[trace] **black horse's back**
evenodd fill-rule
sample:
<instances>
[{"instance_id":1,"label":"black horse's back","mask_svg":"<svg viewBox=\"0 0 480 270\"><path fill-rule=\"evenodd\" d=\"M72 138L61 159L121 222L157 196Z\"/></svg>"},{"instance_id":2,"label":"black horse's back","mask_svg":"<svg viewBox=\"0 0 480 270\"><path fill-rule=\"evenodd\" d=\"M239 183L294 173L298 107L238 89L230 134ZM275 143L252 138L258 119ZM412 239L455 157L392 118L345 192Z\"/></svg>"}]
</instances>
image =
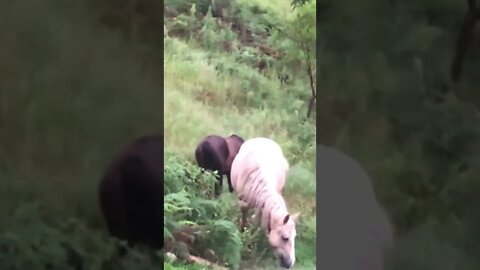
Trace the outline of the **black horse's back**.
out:
<instances>
[{"instance_id":1,"label":"black horse's back","mask_svg":"<svg viewBox=\"0 0 480 270\"><path fill-rule=\"evenodd\" d=\"M144 244L156 248L163 248L163 242L163 135L158 135L141 137L135 141L117 157L108 169L100 185L100 203L104 217L111 235L127 241L129 245Z\"/></svg>"},{"instance_id":2,"label":"black horse's back","mask_svg":"<svg viewBox=\"0 0 480 270\"><path fill-rule=\"evenodd\" d=\"M198 166L206 170L218 171L217 179L217 183L215 185L215 193L217 197L220 194L222 186L222 177L225 173L224 166L229 152L227 144L224 138L216 135L209 135L199 143L195 151L195 155Z\"/></svg>"},{"instance_id":3,"label":"black horse's back","mask_svg":"<svg viewBox=\"0 0 480 270\"><path fill-rule=\"evenodd\" d=\"M222 146L221 149L216 149L212 147L211 142L205 141L198 147L196 152L197 162L199 166L205 169L210 170L218 170L220 174L223 166L223 159L221 155L222 150L226 149L228 152L228 148Z\"/></svg>"}]
</instances>

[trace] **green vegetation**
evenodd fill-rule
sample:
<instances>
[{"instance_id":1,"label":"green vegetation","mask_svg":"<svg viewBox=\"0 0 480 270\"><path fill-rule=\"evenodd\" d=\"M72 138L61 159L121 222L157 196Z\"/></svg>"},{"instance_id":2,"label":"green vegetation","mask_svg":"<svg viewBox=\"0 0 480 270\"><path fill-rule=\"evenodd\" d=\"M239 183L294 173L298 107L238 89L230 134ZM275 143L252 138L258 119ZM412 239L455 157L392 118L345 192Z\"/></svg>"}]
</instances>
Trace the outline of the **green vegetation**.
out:
<instances>
[{"instance_id":1,"label":"green vegetation","mask_svg":"<svg viewBox=\"0 0 480 270\"><path fill-rule=\"evenodd\" d=\"M479 269L478 252L480 231L478 215L480 185L478 167L479 142L478 101L478 39L474 39L465 60L462 78L459 83L453 83L450 78L450 69L461 24L467 11L467 1L416 1L340 0L336 1L321 1L319 18L319 49L318 54L320 75L318 85L321 90L318 100L318 115L321 131L318 137L320 143L334 145L351 155L361 163L372 176L378 196L386 207L396 227L397 245L390 260L388 269Z\"/></svg>"},{"instance_id":2,"label":"green vegetation","mask_svg":"<svg viewBox=\"0 0 480 270\"><path fill-rule=\"evenodd\" d=\"M315 269L315 111L306 118L312 91L309 76L315 73L314 3L292 10L290 2L250 0L234 1L209 1L165 1L164 38L159 21L162 8L160 1L138 1L140 6L131 17L130 9L114 1L79 1L29 0L4 3L0 16L1 57L0 93L0 269L158 269L164 255L137 247L120 259L115 248L117 241L108 237L98 208L97 188L99 179L109 161L129 141L139 136L162 131L161 101L164 96L165 156L165 237L191 230L195 239L189 253L234 268L268 268L274 264L262 230L252 228L242 234L237 230L239 213L234 196L225 190L221 198L212 201L213 181L211 174L201 174L193 159L195 145L204 135L236 133L245 138L263 136L275 139L282 147L291 165L291 169L285 192L289 209L303 212L297 230L296 252L298 269ZM186 265L180 260L164 263L165 269L203 269L202 265ZM178 257L183 256L181 243L169 241ZM164 68L164 82L160 79Z\"/></svg>"}]
</instances>

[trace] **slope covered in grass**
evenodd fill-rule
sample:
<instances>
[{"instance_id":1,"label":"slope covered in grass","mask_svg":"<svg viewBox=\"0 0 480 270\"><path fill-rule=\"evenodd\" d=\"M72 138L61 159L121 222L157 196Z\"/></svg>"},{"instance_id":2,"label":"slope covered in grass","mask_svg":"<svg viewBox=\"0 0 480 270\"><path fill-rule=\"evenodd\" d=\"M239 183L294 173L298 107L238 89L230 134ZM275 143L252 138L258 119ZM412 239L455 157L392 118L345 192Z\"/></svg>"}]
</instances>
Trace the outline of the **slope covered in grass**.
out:
<instances>
[{"instance_id":1,"label":"slope covered in grass","mask_svg":"<svg viewBox=\"0 0 480 270\"><path fill-rule=\"evenodd\" d=\"M229 102L226 96L228 91L235 91L235 78L223 78L216 75L214 68L207 63L205 58L193 56L190 60L184 60L172 57L176 63L169 66L165 73L165 134L166 152L174 155L183 160L194 162L194 150L198 142L206 135L213 134L227 135L234 133L246 138L259 137L267 137L276 140L284 149L286 157L290 161L291 169L286 188L286 198L290 212L301 211L303 215L299 229L299 239L297 243L298 257L302 259L302 249L310 254L305 259L315 254L311 249L315 241L315 188L314 145L305 145L311 149L303 149L311 154L298 156L291 149L296 147L297 142L290 139L287 129L282 124L283 119L289 117L288 113L265 108L257 108L246 105L239 110ZM173 39L165 42L171 42L178 54L172 53L172 55L182 55L186 52L193 55L200 53L193 49L187 51L188 46L180 41ZM310 239L305 239L307 243L302 243L302 226L313 231ZM201 102L202 90L211 95L213 100L209 102ZM270 83L266 79L265 86L273 90L278 89L278 83L274 81ZM165 61L169 63L170 57L169 52L172 47L165 45ZM235 197L225 193L219 200L235 200ZM227 218L232 221L238 218L232 215ZM213 189L213 184L203 187L209 189ZM233 208L237 209L237 204L231 204ZM208 93L205 89L212 89ZM265 237L261 233L258 237ZM198 69L200 74L196 75ZM241 213L237 211L237 216Z\"/></svg>"}]
</instances>

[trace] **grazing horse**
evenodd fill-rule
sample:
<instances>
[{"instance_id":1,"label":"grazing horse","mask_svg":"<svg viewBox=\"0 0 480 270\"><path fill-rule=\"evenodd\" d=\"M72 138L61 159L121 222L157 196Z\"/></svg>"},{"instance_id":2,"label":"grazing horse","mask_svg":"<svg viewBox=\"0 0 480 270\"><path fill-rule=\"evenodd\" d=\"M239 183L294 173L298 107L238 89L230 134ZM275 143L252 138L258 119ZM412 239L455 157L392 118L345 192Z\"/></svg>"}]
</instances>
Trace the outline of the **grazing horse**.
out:
<instances>
[{"instance_id":1,"label":"grazing horse","mask_svg":"<svg viewBox=\"0 0 480 270\"><path fill-rule=\"evenodd\" d=\"M163 187L163 135L153 135L139 138L121 152L113 161L107 169L101 180L99 187L99 198L101 210L110 235L127 241L128 245L144 244L153 248L161 249L163 245Z\"/></svg>"},{"instance_id":2,"label":"grazing horse","mask_svg":"<svg viewBox=\"0 0 480 270\"><path fill-rule=\"evenodd\" d=\"M282 195L289 166L288 162L284 156L282 150L278 144L272 140L265 138L253 138L244 142L232 164L232 170L231 174L233 187L238 196L242 214L241 229L243 230L246 224L246 216L250 208L255 208L257 213L257 217L266 233L269 243L280 262L280 266L288 269L294 266L295 260L295 252L294 245L296 234L295 224L299 216L299 212L290 216L284 199Z\"/></svg>"},{"instance_id":3,"label":"grazing horse","mask_svg":"<svg viewBox=\"0 0 480 270\"><path fill-rule=\"evenodd\" d=\"M317 268L322 269L368 270L385 270L385 262L388 252L392 249L394 241L393 228L385 211L377 200L371 180L365 170L352 158L333 148L317 145L317 170L319 175L317 185L318 210L317 251Z\"/></svg>"},{"instance_id":4,"label":"grazing horse","mask_svg":"<svg viewBox=\"0 0 480 270\"><path fill-rule=\"evenodd\" d=\"M223 175L226 175L229 187L229 191L233 193L233 187L232 187L230 174L232 163L240 148L244 141L242 138L237 135L233 134L228 137L223 137L215 135L211 135L204 138L197 146L195 152L196 161L199 166L204 169L213 171L218 170L217 181L215 184L215 196L219 196L223 186Z\"/></svg>"}]
</instances>

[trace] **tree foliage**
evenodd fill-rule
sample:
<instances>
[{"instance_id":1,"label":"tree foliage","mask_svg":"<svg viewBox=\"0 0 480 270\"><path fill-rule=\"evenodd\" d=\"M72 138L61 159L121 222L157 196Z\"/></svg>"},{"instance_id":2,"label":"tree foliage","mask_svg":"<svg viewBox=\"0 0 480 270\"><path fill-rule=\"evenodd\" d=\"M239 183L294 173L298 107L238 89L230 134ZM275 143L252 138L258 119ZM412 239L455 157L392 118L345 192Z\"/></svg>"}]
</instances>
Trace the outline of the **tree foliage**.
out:
<instances>
[{"instance_id":1,"label":"tree foliage","mask_svg":"<svg viewBox=\"0 0 480 270\"><path fill-rule=\"evenodd\" d=\"M286 53L280 65L291 67L296 67L296 71L292 69L291 74L299 75L305 77L311 91L307 112L307 117L309 117L314 109L316 97L316 60L317 56L316 51L316 1L308 1L298 6L294 13L294 19L289 23L278 26L272 35L273 42L280 44L280 48Z\"/></svg>"}]
</instances>

